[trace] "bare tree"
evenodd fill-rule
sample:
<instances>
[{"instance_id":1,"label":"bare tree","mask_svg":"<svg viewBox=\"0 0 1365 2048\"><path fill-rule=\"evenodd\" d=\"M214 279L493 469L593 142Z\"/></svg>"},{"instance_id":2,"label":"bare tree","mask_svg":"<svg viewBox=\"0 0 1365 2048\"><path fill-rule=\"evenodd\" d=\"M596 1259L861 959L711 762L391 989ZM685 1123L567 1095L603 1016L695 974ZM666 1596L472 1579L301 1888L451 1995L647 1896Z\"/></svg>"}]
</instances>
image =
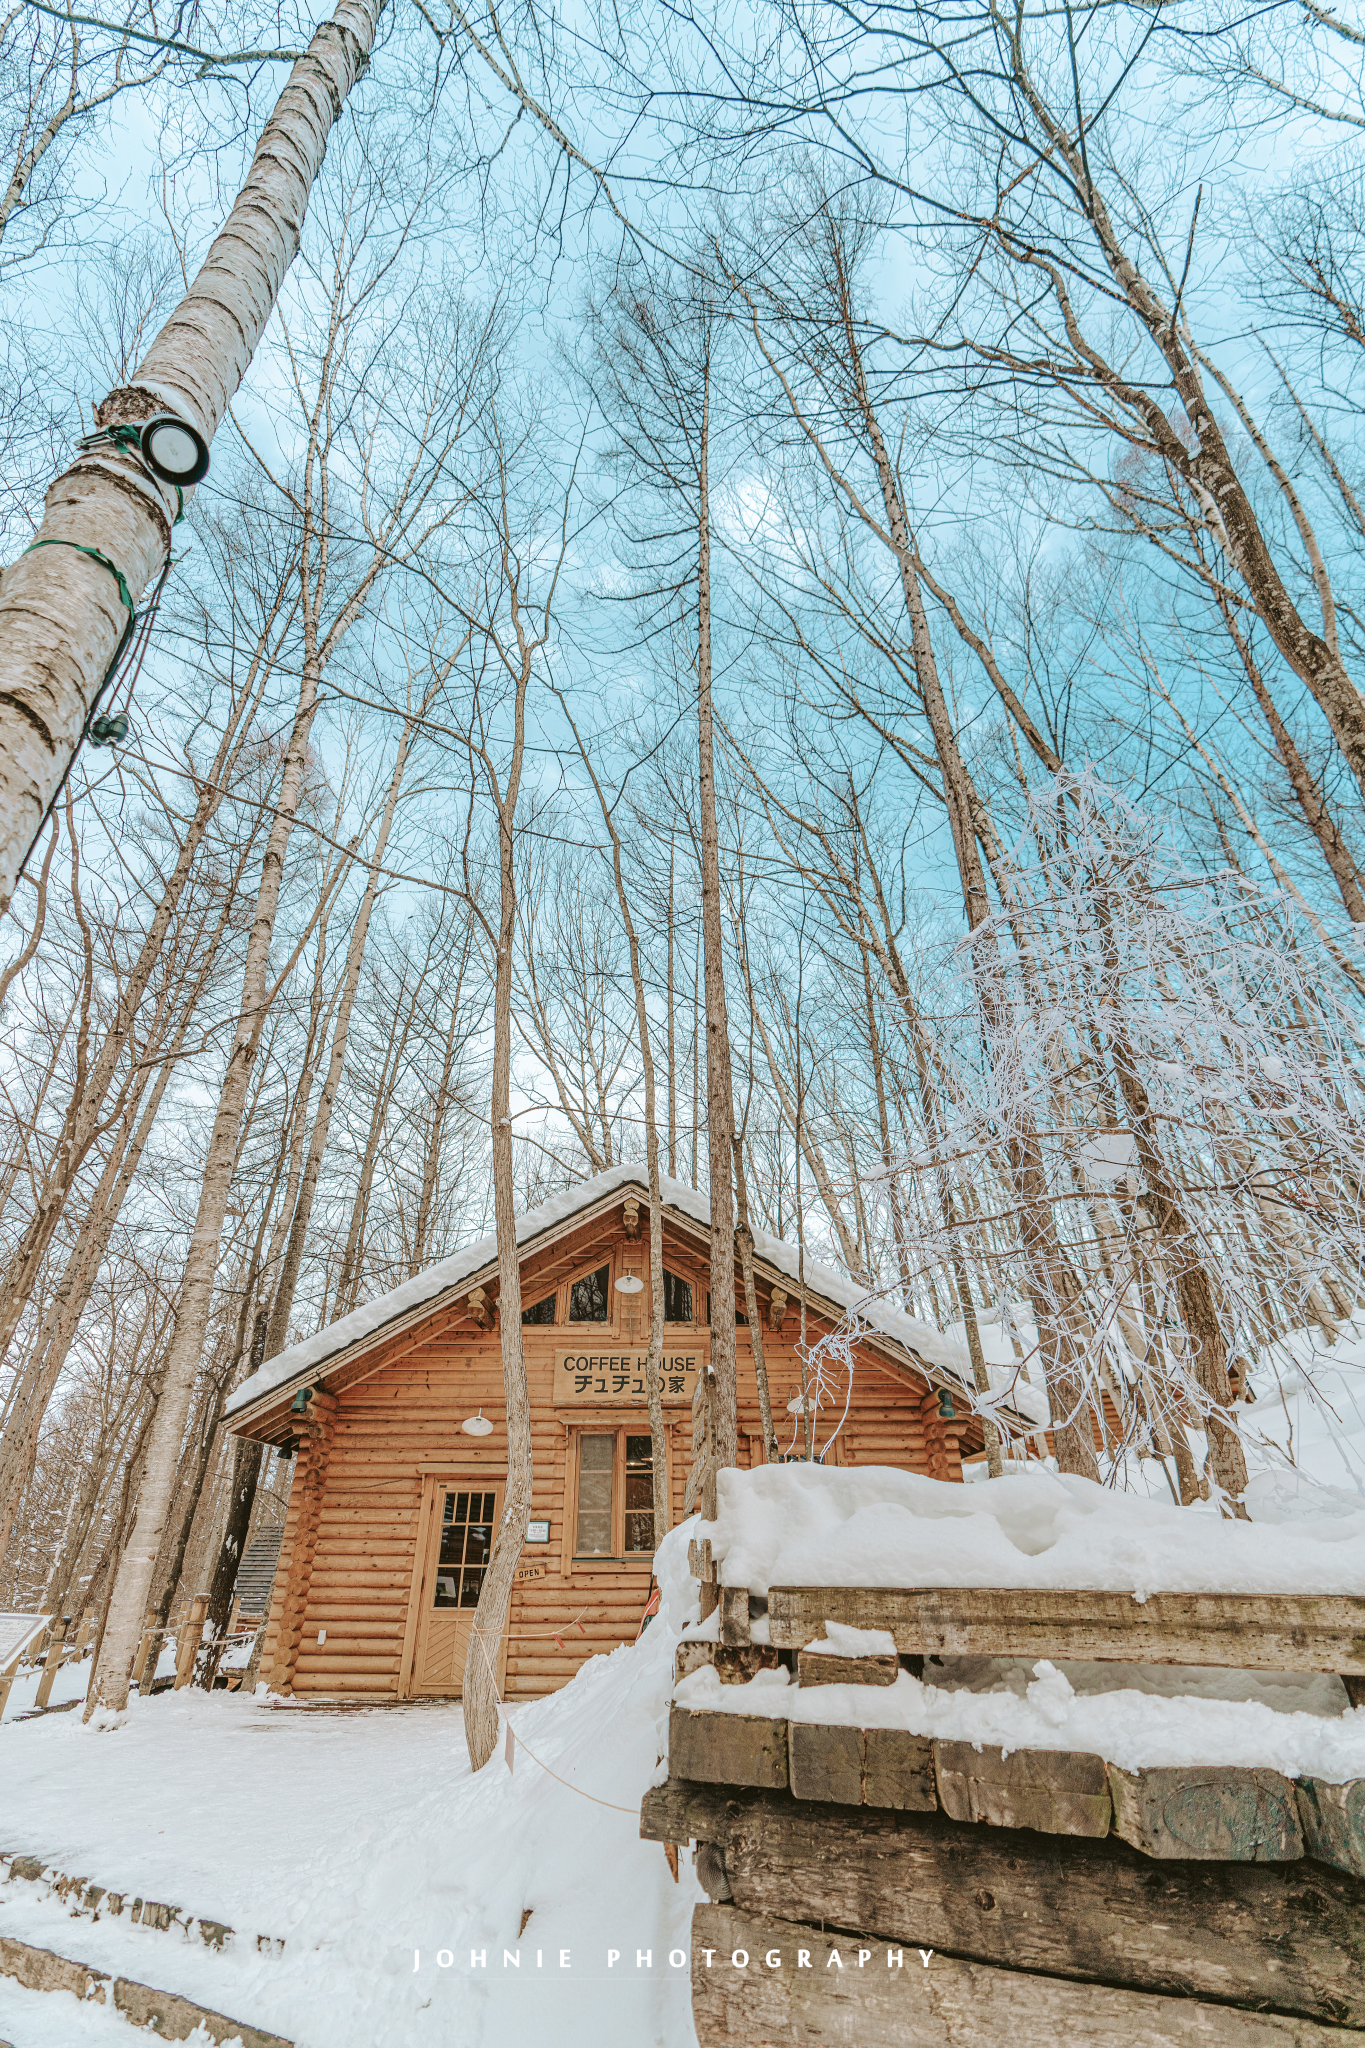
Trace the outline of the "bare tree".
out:
<instances>
[{"instance_id":1,"label":"bare tree","mask_svg":"<svg viewBox=\"0 0 1365 2048\"><path fill-rule=\"evenodd\" d=\"M178 484L161 482L124 435L116 435L82 455L53 486L38 537L5 574L0 590L0 657L6 704L0 729L0 908L9 903L17 876L134 624L136 601L168 559L182 497ZM190 291L143 359L132 384L109 393L96 412L105 431L137 426L172 408L188 420L205 443L210 442L250 362L281 288L334 121L368 58L382 0L342 0L335 17L321 27L294 68L257 146L246 184Z\"/></svg>"}]
</instances>

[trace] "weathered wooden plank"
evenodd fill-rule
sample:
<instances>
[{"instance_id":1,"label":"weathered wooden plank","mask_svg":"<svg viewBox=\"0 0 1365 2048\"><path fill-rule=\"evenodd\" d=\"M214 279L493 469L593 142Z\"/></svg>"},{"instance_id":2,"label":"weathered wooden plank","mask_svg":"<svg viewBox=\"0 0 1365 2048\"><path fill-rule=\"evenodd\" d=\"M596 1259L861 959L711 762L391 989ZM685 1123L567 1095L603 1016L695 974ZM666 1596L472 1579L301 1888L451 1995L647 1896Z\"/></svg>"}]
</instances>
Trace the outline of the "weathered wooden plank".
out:
<instances>
[{"instance_id":1,"label":"weathered wooden plank","mask_svg":"<svg viewBox=\"0 0 1365 2048\"><path fill-rule=\"evenodd\" d=\"M1311 2021L1033 1974L1022 1974L915 1949L908 1952L859 1936L830 1935L792 1921L756 1916L730 1904L696 1907L692 1929L693 2018L700 2048L733 2048L736 2042L791 2044L796 2048L855 2041L859 2048L1000 2048L1001 2043L1022 2037L1073 2048L1254 2048L1340 2048L1340 2033Z\"/></svg>"},{"instance_id":2,"label":"weathered wooden plank","mask_svg":"<svg viewBox=\"0 0 1365 2048\"><path fill-rule=\"evenodd\" d=\"M670 1711L669 1738L670 1773L699 1782L770 1788L785 1787L788 1781L788 1744L786 1719L690 1709L674 1704Z\"/></svg>"},{"instance_id":3,"label":"weathered wooden plank","mask_svg":"<svg viewBox=\"0 0 1365 2048\"><path fill-rule=\"evenodd\" d=\"M749 1596L747 1586L725 1586L720 1587L719 1601L720 1611L720 1640L722 1644L735 1647L747 1645L750 1640Z\"/></svg>"},{"instance_id":4,"label":"weathered wooden plank","mask_svg":"<svg viewBox=\"0 0 1365 2048\"><path fill-rule=\"evenodd\" d=\"M1309 1776L1296 1780L1295 1788L1306 1854L1365 1878L1365 1778L1337 1784Z\"/></svg>"},{"instance_id":5,"label":"weathered wooden plank","mask_svg":"<svg viewBox=\"0 0 1365 2048\"><path fill-rule=\"evenodd\" d=\"M868 1729L792 1721L789 1725L789 1775L792 1794L799 1799L920 1811L933 1810L936 1804L932 1749L929 1739L896 1729Z\"/></svg>"},{"instance_id":6,"label":"weathered wooden plank","mask_svg":"<svg viewBox=\"0 0 1365 2048\"><path fill-rule=\"evenodd\" d=\"M1146 1855L1156 1858L1190 1858L1242 1862L1281 1862L1301 1859L1305 1846L1293 1784L1276 1771L1223 1766L1167 1768L1128 1772L1111 1763L1108 1767L1116 1833Z\"/></svg>"},{"instance_id":7,"label":"weathered wooden plank","mask_svg":"<svg viewBox=\"0 0 1365 2048\"><path fill-rule=\"evenodd\" d=\"M770 1637L776 1646L797 1649L821 1635L826 1620L891 1631L900 1652L1207 1665L1229 1668L1323 1671L1365 1675L1365 1595L1153 1594L1143 1603L1122 1592L1047 1589L786 1587L769 1588Z\"/></svg>"},{"instance_id":8,"label":"weathered wooden plank","mask_svg":"<svg viewBox=\"0 0 1365 2048\"><path fill-rule=\"evenodd\" d=\"M897 1656L846 1657L801 1649L797 1655L797 1684L802 1687L835 1684L864 1684L878 1686L894 1685L900 1669Z\"/></svg>"},{"instance_id":9,"label":"weathered wooden plank","mask_svg":"<svg viewBox=\"0 0 1365 2048\"><path fill-rule=\"evenodd\" d=\"M734 1646L702 1641L679 1642L675 1655L674 1685L692 1672L708 1664L716 1669L723 1684L746 1684L758 1670L779 1668L781 1659L778 1652L769 1646L749 1643Z\"/></svg>"},{"instance_id":10,"label":"weathered wooden plank","mask_svg":"<svg viewBox=\"0 0 1365 2048\"><path fill-rule=\"evenodd\" d=\"M864 1730L850 1726L809 1724L797 1721L789 1724L789 1781L794 1796L802 1800L862 1806L865 1753Z\"/></svg>"},{"instance_id":11,"label":"weathered wooden plank","mask_svg":"<svg viewBox=\"0 0 1365 2048\"><path fill-rule=\"evenodd\" d=\"M933 1746L938 1799L944 1810L953 1820L1011 1828L1027 1828L1046 1833L1103 1837L1109 1832L1113 1810L1104 1759L1094 1754L1066 1751L1014 1751L1004 1756L995 1748L976 1749L971 1743L936 1741Z\"/></svg>"},{"instance_id":12,"label":"weathered wooden plank","mask_svg":"<svg viewBox=\"0 0 1365 2048\"><path fill-rule=\"evenodd\" d=\"M866 1773L864 1787L864 1804L903 1811L932 1811L937 1802L932 1766L931 1745L927 1739L902 1730L873 1728L866 1731Z\"/></svg>"},{"instance_id":13,"label":"weathered wooden plank","mask_svg":"<svg viewBox=\"0 0 1365 2048\"><path fill-rule=\"evenodd\" d=\"M986 1963L1182 1996L1219 1999L1291 2012L1365 2032L1365 1881L1311 1860L1294 1865L1151 1861L1113 1836L1104 1841L959 1824L940 1814L850 1811L798 1801L788 1795L670 1782L645 1794L640 1831L647 1840L713 1840L722 1850L734 1901L745 1910L863 1929L884 1939L937 1948Z\"/></svg>"}]
</instances>

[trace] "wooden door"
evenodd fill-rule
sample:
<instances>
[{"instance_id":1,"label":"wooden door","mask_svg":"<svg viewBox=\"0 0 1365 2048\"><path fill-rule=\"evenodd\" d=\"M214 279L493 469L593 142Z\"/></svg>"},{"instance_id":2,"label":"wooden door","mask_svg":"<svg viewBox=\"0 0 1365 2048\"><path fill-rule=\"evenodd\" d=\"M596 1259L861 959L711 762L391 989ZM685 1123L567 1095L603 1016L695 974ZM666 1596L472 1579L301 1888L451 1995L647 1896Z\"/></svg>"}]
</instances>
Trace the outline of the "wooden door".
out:
<instances>
[{"instance_id":1,"label":"wooden door","mask_svg":"<svg viewBox=\"0 0 1365 2048\"><path fill-rule=\"evenodd\" d=\"M416 1588L419 1607L411 1677L407 1690L410 1696L456 1696L461 1694L474 1613L503 1503L504 1483L490 1483L482 1475L477 1479L445 1479L435 1482L424 1563ZM501 1693L505 1674L506 1636L499 1647L497 1681Z\"/></svg>"}]
</instances>

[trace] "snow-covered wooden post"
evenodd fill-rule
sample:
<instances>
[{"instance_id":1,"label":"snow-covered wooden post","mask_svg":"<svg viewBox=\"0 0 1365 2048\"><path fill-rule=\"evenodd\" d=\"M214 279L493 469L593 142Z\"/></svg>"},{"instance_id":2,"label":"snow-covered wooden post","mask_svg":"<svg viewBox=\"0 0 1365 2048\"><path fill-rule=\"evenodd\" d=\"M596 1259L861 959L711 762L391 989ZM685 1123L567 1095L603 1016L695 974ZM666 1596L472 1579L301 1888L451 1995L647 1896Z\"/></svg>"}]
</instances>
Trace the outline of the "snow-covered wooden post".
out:
<instances>
[{"instance_id":1,"label":"snow-covered wooden post","mask_svg":"<svg viewBox=\"0 0 1365 2048\"><path fill-rule=\"evenodd\" d=\"M130 1684L136 1684L141 1690L149 1656L151 1655L157 1608L154 1603L147 1607L144 1619L144 1628L130 1675ZM154 1674L156 1659L152 1658L152 1668Z\"/></svg>"},{"instance_id":2,"label":"snow-covered wooden post","mask_svg":"<svg viewBox=\"0 0 1365 2048\"><path fill-rule=\"evenodd\" d=\"M96 696L143 593L167 560L178 506L178 487L155 478L133 448L103 441L83 453L49 489L41 531L0 579L0 912L9 904L22 862L68 768ZM333 126L352 87L367 65L384 0L342 0L295 65L258 142L245 184L185 298L160 332L129 385L110 392L96 410L100 428L135 425L170 412L209 442L245 375L297 249L307 205Z\"/></svg>"},{"instance_id":3,"label":"snow-covered wooden post","mask_svg":"<svg viewBox=\"0 0 1365 2048\"><path fill-rule=\"evenodd\" d=\"M195 1659L201 1646L208 1603L208 1595L201 1595L194 1598L188 1615L179 1632L177 1646L175 1689L180 1689L188 1683L193 1675Z\"/></svg>"},{"instance_id":4,"label":"snow-covered wooden post","mask_svg":"<svg viewBox=\"0 0 1365 2048\"><path fill-rule=\"evenodd\" d=\"M0 1614L0 1718L4 1712L13 1682L35 1639L41 1635L49 1619L46 1615Z\"/></svg>"},{"instance_id":5,"label":"snow-covered wooden post","mask_svg":"<svg viewBox=\"0 0 1365 2048\"><path fill-rule=\"evenodd\" d=\"M35 1708L41 1710L48 1706L57 1671L61 1664L66 1636L70 1625L71 1617L60 1617L53 1620L47 1652L35 1700Z\"/></svg>"}]
</instances>

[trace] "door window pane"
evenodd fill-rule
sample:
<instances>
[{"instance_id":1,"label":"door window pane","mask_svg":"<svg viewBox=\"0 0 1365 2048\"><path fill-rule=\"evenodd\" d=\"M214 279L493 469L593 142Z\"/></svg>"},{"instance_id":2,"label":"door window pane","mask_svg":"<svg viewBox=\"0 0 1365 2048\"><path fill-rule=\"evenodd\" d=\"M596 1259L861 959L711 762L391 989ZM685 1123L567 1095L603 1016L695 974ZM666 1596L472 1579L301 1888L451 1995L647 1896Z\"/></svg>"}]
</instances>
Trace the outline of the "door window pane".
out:
<instances>
[{"instance_id":1,"label":"door window pane","mask_svg":"<svg viewBox=\"0 0 1365 2048\"><path fill-rule=\"evenodd\" d=\"M616 1439L614 1434L585 1435L580 1438L578 1511L575 1550L579 1555L608 1555L612 1552L613 1484Z\"/></svg>"},{"instance_id":2,"label":"door window pane","mask_svg":"<svg viewBox=\"0 0 1365 2048\"><path fill-rule=\"evenodd\" d=\"M574 1322L604 1322L608 1320L608 1303L609 1265L604 1265L596 1271L573 1282L570 1294L569 1321Z\"/></svg>"},{"instance_id":3,"label":"door window pane","mask_svg":"<svg viewBox=\"0 0 1365 2048\"><path fill-rule=\"evenodd\" d=\"M493 1492L449 1492L444 1495L440 1551L433 1606L437 1608L475 1608L493 1544L495 1496Z\"/></svg>"},{"instance_id":4,"label":"door window pane","mask_svg":"<svg viewBox=\"0 0 1365 2048\"><path fill-rule=\"evenodd\" d=\"M664 1270L664 1317L666 1322L681 1323L691 1323L693 1319L693 1290L690 1282Z\"/></svg>"},{"instance_id":5,"label":"door window pane","mask_svg":"<svg viewBox=\"0 0 1365 2048\"><path fill-rule=\"evenodd\" d=\"M651 1437L630 1435L626 1440L625 1505L625 1552L650 1552L654 1551L653 1472L652 1442Z\"/></svg>"},{"instance_id":6,"label":"door window pane","mask_svg":"<svg viewBox=\"0 0 1365 2048\"><path fill-rule=\"evenodd\" d=\"M552 1325L555 1321L556 1296L552 1294L529 1308L523 1308L521 1320L523 1325Z\"/></svg>"}]
</instances>

